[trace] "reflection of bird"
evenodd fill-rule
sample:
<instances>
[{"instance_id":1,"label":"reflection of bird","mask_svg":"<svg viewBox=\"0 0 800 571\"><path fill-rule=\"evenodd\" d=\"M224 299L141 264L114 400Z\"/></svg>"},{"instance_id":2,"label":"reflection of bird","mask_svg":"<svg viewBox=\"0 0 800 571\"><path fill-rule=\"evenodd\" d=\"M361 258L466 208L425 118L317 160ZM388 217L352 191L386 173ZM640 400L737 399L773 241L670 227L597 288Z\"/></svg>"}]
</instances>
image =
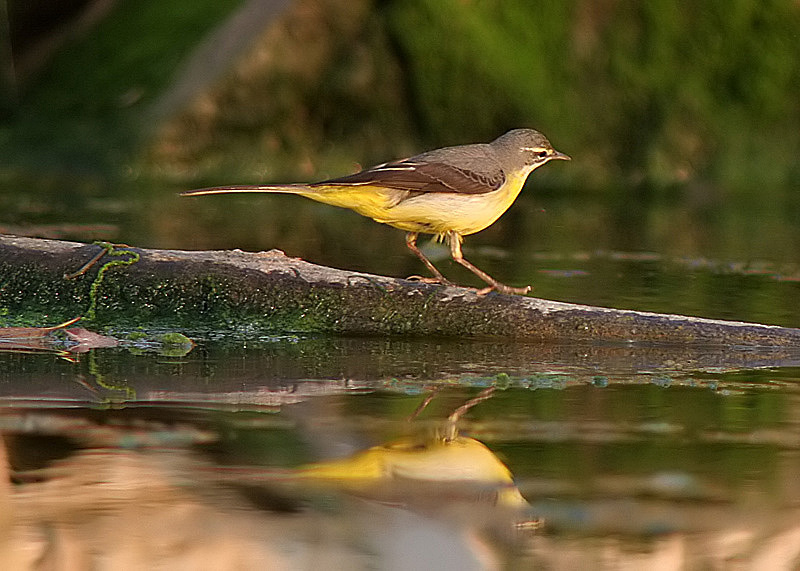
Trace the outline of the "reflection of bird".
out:
<instances>
[{"instance_id":1,"label":"reflection of bird","mask_svg":"<svg viewBox=\"0 0 800 571\"><path fill-rule=\"evenodd\" d=\"M423 280L446 285L450 283L417 247L416 242L419 233L433 234L448 241L453 259L489 284L479 294L495 290L502 293L526 293L531 287L517 288L502 284L463 258L461 248L462 236L481 231L496 221L515 201L531 171L553 159L569 160L568 156L555 150L541 133L526 128L510 131L488 144L475 144L437 149L409 158L385 163L348 176L314 183L216 187L184 192L185 196L232 193L271 192L296 194L331 205L348 208L377 221L407 231L406 244L436 278Z\"/></svg>"},{"instance_id":2,"label":"reflection of bird","mask_svg":"<svg viewBox=\"0 0 800 571\"><path fill-rule=\"evenodd\" d=\"M424 483L441 486L440 491L460 486L465 491L474 486L487 493L480 495L484 501L492 500L497 507L517 509L524 509L530 506L513 483L511 472L486 446L477 440L464 436L457 436L451 440L437 439L422 441L411 438L404 438L360 452L348 458L310 464L299 468L296 474L302 479L339 486L357 491L379 483L385 488L393 481L397 484L404 482L416 484L417 488Z\"/></svg>"}]
</instances>

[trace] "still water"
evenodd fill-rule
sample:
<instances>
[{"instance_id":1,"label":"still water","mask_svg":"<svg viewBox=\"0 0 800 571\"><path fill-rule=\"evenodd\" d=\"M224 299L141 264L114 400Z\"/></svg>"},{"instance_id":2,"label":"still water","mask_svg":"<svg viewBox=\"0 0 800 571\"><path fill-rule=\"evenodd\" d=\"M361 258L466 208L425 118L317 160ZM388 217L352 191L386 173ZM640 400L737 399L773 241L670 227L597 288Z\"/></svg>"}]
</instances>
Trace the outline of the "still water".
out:
<instances>
[{"instance_id":1,"label":"still water","mask_svg":"<svg viewBox=\"0 0 800 571\"><path fill-rule=\"evenodd\" d=\"M107 568L380 569L728 569L794 569L800 559L800 350L602 345L555 345L436 339L366 339L290 336L246 338L215 331L184 331L197 345L178 354L137 342L82 353L0 352L0 429L8 474L0 483L0 562L3 568ZM496 277L513 285L533 284L537 296L582 303L800 326L800 231L791 217L754 208L749 213L709 215L707 204L694 210L546 196L520 203L492 229L467 241L464 254ZM422 271L404 250L401 232L290 197L193 201L177 199L173 189L148 197L76 195L28 204L23 197L5 196L4 230L83 240L104 239L147 247L280 249L322 264L400 276ZM430 245L445 273L466 284L471 280ZM105 333L122 338L128 333L109 328Z\"/></svg>"},{"instance_id":2,"label":"still water","mask_svg":"<svg viewBox=\"0 0 800 571\"><path fill-rule=\"evenodd\" d=\"M2 538L0 559L18 569L65 561L74 567L148 568L157 563L212 568L459 568L718 568L791 569L800 555L800 352L744 352L730 357L725 350L685 350L648 347L544 346L508 343L279 337L246 342L214 341L198 336L198 345L183 356L166 356L128 348L100 349L66 358L50 354L0 354L0 419L12 484L0 489ZM489 399L471 401L491 387Z\"/></svg>"}]
</instances>

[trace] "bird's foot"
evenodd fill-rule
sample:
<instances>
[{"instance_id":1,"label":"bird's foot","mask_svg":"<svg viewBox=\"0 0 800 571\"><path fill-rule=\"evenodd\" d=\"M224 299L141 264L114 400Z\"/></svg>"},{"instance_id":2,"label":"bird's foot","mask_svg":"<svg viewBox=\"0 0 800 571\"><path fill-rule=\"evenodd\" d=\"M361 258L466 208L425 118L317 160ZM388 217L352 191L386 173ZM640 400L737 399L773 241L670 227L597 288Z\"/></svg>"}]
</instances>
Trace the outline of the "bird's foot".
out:
<instances>
[{"instance_id":1,"label":"bird's foot","mask_svg":"<svg viewBox=\"0 0 800 571\"><path fill-rule=\"evenodd\" d=\"M492 291L496 291L499 293L507 294L524 295L531 291L531 286L519 287L513 287L497 282L477 291L477 295L484 296Z\"/></svg>"},{"instance_id":2,"label":"bird's foot","mask_svg":"<svg viewBox=\"0 0 800 571\"><path fill-rule=\"evenodd\" d=\"M449 286L454 284L448 280L444 278L434 277L428 277L416 275L406 277L407 280L416 281L427 284L436 284Z\"/></svg>"}]
</instances>

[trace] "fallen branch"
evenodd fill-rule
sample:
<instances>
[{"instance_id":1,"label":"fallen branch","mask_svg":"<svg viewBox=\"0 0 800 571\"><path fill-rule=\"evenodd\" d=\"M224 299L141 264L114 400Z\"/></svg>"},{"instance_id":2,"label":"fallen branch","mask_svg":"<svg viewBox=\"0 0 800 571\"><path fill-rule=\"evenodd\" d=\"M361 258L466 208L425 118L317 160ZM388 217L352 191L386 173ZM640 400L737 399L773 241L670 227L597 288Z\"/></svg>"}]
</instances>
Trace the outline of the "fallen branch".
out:
<instances>
[{"instance_id":1,"label":"fallen branch","mask_svg":"<svg viewBox=\"0 0 800 571\"><path fill-rule=\"evenodd\" d=\"M743 346L800 347L800 329L586 306L527 297L493 294L478 296L472 289L434 285L319 266L287 256L278 250L255 253L236 251L186 251L125 248L139 259L127 266L106 267L111 260L104 255L81 275L75 273L107 246L58 241L0 236L0 310L12 324L39 315L48 315L48 322L85 313L94 306L96 324L120 327L179 328L190 331L209 329L263 333L321 333L347 335L388 335L510 338L530 341L617 342ZM99 271L103 285L95 285Z\"/></svg>"}]
</instances>

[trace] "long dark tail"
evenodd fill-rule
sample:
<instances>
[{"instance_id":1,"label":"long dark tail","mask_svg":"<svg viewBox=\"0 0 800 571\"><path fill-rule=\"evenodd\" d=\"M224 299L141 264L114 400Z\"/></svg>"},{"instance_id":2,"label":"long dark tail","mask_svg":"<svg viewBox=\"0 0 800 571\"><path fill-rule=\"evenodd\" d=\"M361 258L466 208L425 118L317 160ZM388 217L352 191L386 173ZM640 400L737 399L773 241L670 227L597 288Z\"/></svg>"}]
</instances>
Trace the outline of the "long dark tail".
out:
<instances>
[{"instance_id":1,"label":"long dark tail","mask_svg":"<svg viewBox=\"0 0 800 571\"><path fill-rule=\"evenodd\" d=\"M278 184L276 185L237 185L203 188L182 192L180 196L196 196L220 194L243 193L279 193L302 194L309 192L308 186L296 184L288 184L282 185Z\"/></svg>"}]
</instances>

